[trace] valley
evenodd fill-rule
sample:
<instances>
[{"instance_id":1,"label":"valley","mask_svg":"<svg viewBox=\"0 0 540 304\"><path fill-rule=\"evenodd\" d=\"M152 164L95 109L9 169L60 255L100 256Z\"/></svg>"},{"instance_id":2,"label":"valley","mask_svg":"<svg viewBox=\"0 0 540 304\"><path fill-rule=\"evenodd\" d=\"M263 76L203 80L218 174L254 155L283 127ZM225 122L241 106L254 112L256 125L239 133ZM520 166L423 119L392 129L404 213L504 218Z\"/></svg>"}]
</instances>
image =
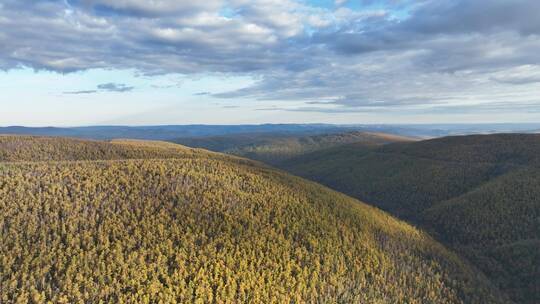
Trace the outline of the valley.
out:
<instances>
[{"instance_id":1,"label":"valley","mask_svg":"<svg viewBox=\"0 0 540 304\"><path fill-rule=\"evenodd\" d=\"M518 303L535 303L540 300L540 289L537 282L540 277L540 199L540 157L540 139L539 135L509 134L451 137L408 143L398 143L372 148L357 144L351 144L306 154L282 162L279 166L290 172L319 182L332 188L370 203L400 218L419 225L431 233L434 237L460 253L480 269Z\"/></svg>"}]
</instances>

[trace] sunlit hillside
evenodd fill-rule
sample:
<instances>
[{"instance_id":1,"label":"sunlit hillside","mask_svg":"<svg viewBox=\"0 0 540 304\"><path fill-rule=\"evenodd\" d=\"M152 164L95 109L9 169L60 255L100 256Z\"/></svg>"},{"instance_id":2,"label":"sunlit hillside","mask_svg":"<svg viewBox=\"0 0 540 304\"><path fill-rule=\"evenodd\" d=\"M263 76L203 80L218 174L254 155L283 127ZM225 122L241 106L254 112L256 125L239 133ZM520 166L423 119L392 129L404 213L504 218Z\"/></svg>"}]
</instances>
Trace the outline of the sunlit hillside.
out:
<instances>
[{"instance_id":1,"label":"sunlit hillside","mask_svg":"<svg viewBox=\"0 0 540 304\"><path fill-rule=\"evenodd\" d=\"M201 303L503 303L505 298L493 291L485 278L423 232L372 207L316 184L246 160L165 143L133 141L118 141L111 143L49 138L8 136L0 138L0 227L2 234L0 245L0 302L9 303Z\"/></svg>"}]
</instances>

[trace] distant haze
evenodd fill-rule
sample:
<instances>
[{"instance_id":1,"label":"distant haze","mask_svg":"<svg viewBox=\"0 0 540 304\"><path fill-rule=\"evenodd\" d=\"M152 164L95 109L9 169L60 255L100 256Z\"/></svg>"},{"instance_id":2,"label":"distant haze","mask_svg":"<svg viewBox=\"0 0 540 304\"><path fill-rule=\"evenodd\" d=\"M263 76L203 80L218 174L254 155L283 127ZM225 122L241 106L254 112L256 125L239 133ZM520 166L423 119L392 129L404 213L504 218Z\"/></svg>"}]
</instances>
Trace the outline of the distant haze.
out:
<instances>
[{"instance_id":1,"label":"distant haze","mask_svg":"<svg viewBox=\"0 0 540 304\"><path fill-rule=\"evenodd\" d=\"M191 138L213 136L252 134L249 136L258 135L311 135L341 133L354 131L377 132L420 138L430 138L451 135L458 135L484 133L540 133L540 123L530 123L528 124L444 124L390 125L344 125L322 124L272 124L250 125L174 125L152 126L96 126L63 128L55 127L26 127L20 126L0 127L0 134L19 134L54 136L63 136L96 139L130 138L174 141L179 138Z\"/></svg>"}]
</instances>

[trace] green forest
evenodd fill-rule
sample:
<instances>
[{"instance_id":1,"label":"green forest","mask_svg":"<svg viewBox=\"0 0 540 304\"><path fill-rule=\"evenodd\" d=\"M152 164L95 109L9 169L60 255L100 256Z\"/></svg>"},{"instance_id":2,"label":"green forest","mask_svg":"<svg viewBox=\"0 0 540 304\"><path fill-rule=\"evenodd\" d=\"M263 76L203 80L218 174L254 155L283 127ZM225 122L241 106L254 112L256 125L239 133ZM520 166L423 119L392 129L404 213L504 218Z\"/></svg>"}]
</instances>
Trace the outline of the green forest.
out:
<instances>
[{"instance_id":1,"label":"green forest","mask_svg":"<svg viewBox=\"0 0 540 304\"><path fill-rule=\"evenodd\" d=\"M276 165L289 159L309 153L330 148L354 143L369 146L376 146L396 142L406 142L413 141L412 138L382 133L354 131L350 132L321 134L315 135L298 135L276 134L272 133L268 134L238 134L217 136L186 138L180 138L173 141L186 146L208 149L212 151L221 152L265 162L269 164Z\"/></svg>"},{"instance_id":2,"label":"green forest","mask_svg":"<svg viewBox=\"0 0 540 304\"><path fill-rule=\"evenodd\" d=\"M281 163L281 167L293 173L319 182L330 187L379 207L398 217L419 225L440 241L455 250L481 270L505 293L518 303L540 303L540 205L540 135L500 134L449 137L410 143L398 143L372 148L355 144L341 146L306 154Z\"/></svg>"},{"instance_id":3,"label":"green forest","mask_svg":"<svg viewBox=\"0 0 540 304\"><path fill-rule=\"evenodd\" d=\"M105 142L23 136L2 136L0 140L0 221L2 240L0 244L0 303L11 303L505 303L509 302L484 276L424 232L373 207L319 185L248 160L166 143L123 140Z\"/></svg>"}]
</instances>

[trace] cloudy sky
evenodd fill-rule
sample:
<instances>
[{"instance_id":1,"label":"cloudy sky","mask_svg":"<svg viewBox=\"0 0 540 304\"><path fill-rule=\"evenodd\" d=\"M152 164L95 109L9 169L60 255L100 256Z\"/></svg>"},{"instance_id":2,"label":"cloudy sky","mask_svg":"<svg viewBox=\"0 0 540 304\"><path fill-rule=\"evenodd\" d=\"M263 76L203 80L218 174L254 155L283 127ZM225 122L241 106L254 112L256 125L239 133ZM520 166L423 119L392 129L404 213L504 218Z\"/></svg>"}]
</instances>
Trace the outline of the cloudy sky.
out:
<instances>
[{"instance_id":1,"label":"cloudy sky","mask_svg":"<svg viewBox=\"0 0 540 304\"><path fill-rule=\"evenodd\" d=\"M510 122L539 122L540 115L540 1L534 0L355 0L48 0L0 0L0 125L68 125L123 124L133 125L202 123L215 124L306 122L356 123Z\"/></svg>"}]
</instances>

